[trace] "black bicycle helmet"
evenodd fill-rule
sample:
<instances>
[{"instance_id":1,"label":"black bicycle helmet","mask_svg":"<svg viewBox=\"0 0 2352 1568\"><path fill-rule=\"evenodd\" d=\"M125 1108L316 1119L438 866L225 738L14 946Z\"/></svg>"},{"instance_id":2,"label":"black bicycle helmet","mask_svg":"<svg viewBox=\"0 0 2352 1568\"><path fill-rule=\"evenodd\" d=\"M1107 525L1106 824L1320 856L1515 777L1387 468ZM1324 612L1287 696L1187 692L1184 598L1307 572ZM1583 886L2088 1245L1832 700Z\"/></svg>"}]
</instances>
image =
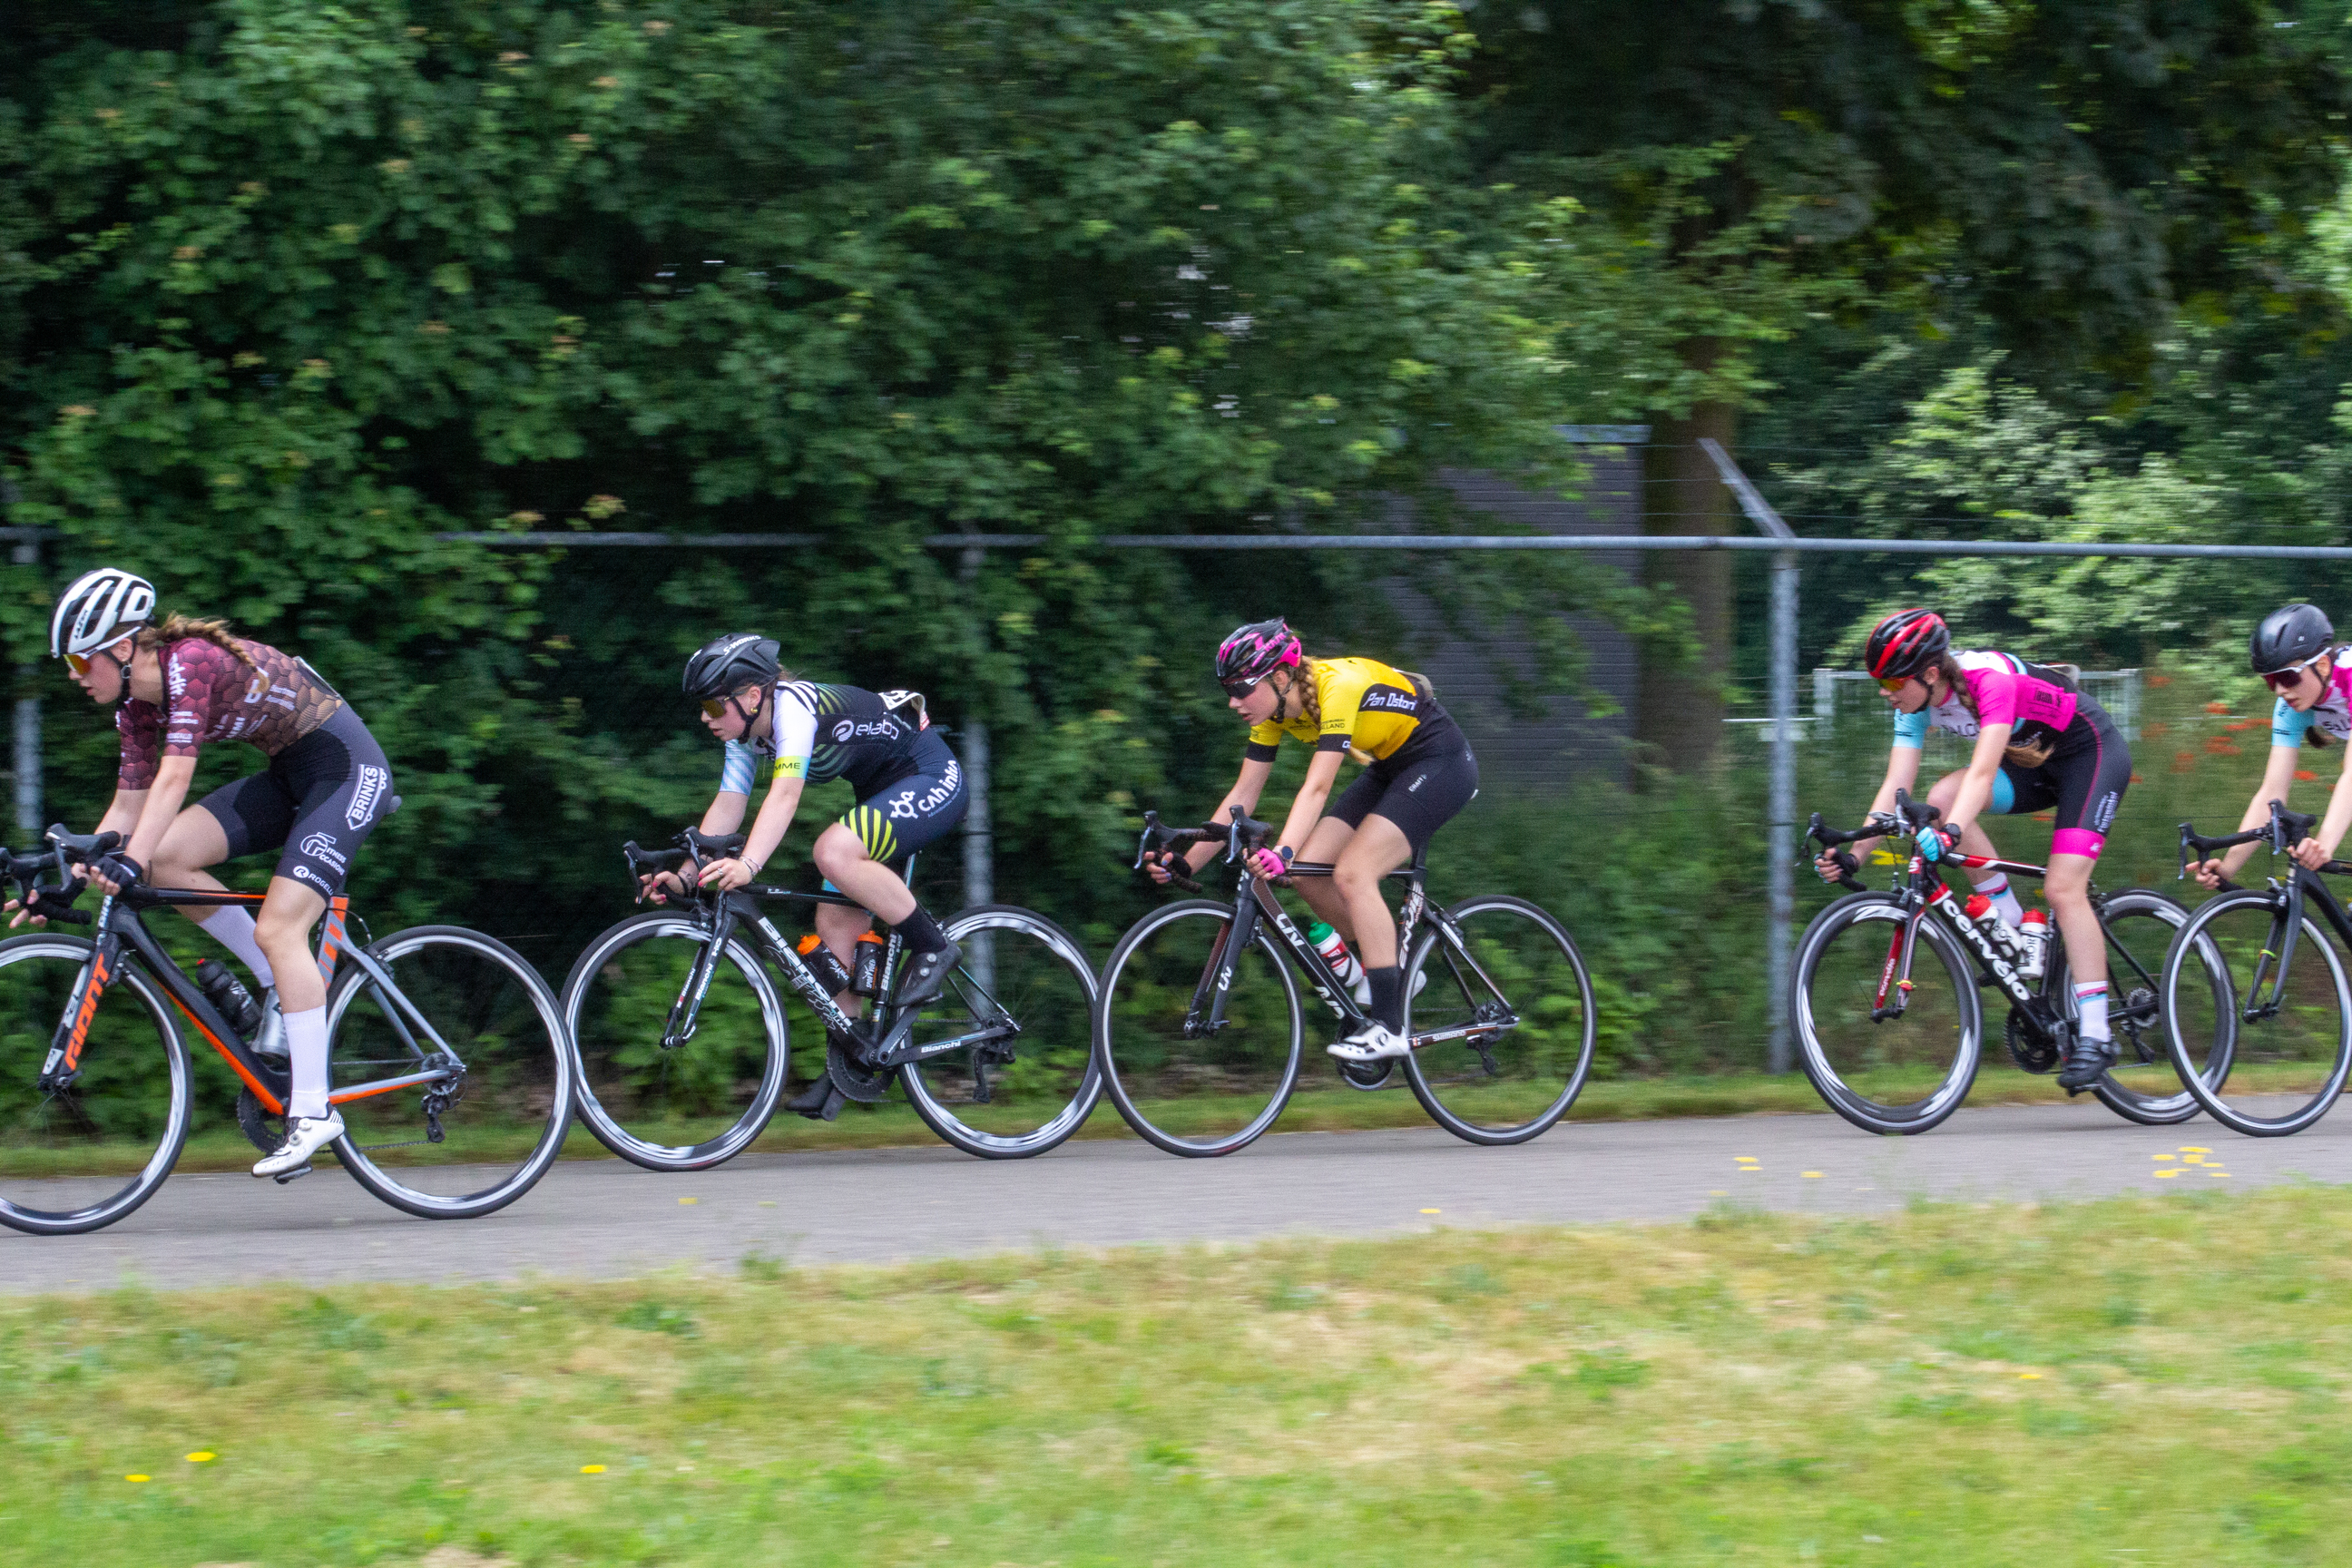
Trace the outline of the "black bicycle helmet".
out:
<instances>
[{"instance_id":1,"label":"black bicycle helmet","mask_svg":"<svg viewBox=\"0 0 2352 1568\"><path fill-rule=\"evenodd\" d=\"M1922 607L1896 611L1882 618L1873 628L1867 640L1864 663L1867 672L1875 679L1898 679L1916 676L1939 659L1951 647L1948 627L1938 615Z\"/></svg>"},{"instance_id":2,"label":"black bicycle helmet","mask_svg":"<svg viewBox=\"0 0 2352 1568\"><path fill-rule=\"evenodd\" d=\"M2315 605L2306 603L2285 605L2265 616L2253 632L2250 644L2250 662L2252 672L2259 675L2287 670L2315 658L2334 645L2334 631L2328 617Z\"/></svg>"},{"instance_id":3,"label":"black bicycle helmet","mask_svg":"<svg viewBox=\"0 0 2352 1568\"><path fill-rule=\"evenodd\" d=\"M688 658L681 684L686 696L699 700L724 698L747 687L772 684L781 672L779 642L750 633L730 634L715 638Z\"/></svg>"}]
</instances>

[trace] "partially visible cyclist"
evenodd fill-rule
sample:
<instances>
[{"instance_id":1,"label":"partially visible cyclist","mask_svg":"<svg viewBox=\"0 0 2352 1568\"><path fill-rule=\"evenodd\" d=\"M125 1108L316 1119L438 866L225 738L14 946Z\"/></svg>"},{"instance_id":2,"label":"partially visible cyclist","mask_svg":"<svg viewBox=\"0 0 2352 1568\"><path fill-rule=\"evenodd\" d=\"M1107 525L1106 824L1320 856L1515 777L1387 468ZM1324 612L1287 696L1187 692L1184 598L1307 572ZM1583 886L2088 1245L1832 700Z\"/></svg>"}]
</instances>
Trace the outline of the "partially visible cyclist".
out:
<instances>
[{"instance_id":1,"label":"partially visible cyclist","mask_svg":"<svg viewBox=\"0 0 2352 1568\"><path fill-rule=\"evenodd\" d=\"M1891 813L1897 790L1914 794L1929 727L1976 740L1969 765L1939 779L1924 797L1942 816L1917 839L1923 857L1935 862L1954 850L1989 858L1998 853L1978 821L1982 815L2054 813L2055 827L2043 889L2063 939L2077 1012L2077 1031L2057 1079L2070 1093L2091 1087L2116 1060L2108 1017L2107 963L2101 927L2089 901L2089 877L2132 776L2128 746L2114 721L2067 670L1991 651L1953 652L1947 623L1927 608L1909 608L1882 617L1866 639L1864 664L1895 711L1895 733L1885 774L1870 810ZM2011 927L2024 912L2003 874L1974 881ZM1816 859L1825 881L1839 871L1832 853ZM1854 844L1852 851L1866 855L1877 840Z\"/></svg>"},{"instance_id":2,"label":"partially visible cyclist","mask_svg":"<svg viewBox=\"0 0 2352 1568\"><path fill-rule=\"evenodd\" d=\"M2237 830L2245 831L2267 824L2272 801L2285 803L2294 782L2300 747L2346 746L2346 762L2317 831L2293 846L2290 854L2300 864L2315 870L2332 858L2352 826L2352 645L2338 644L2330 619L2315 605L2305 603L2284 605L2261 621L2250 642L2250 667L2276 695L2272 721L2272 747L2263 776ZM2198 879L2209 889L2235 875L2260 846L2247 843L2193 868Z\"/></svg>"},{"instance_id":3,"label":"partially visible cyclist","mask_svg":"<svg viewBox=\"0 0 2352 1568\"><path fill-rule=\"evenodd\" d=\"M1254 815L1284 735L1312 746L1315 752L1274 847L1254 852L1254 868L1265 877L1280 876L1295 858L1333 866L1330 878L1302 878L1296 885L1316 912L1337 930L1359 955L1369 983L1370 1018L1327 1049L1341 1060L1361 1064L1408 1054L1396 923L1380 892L1383 877L1410 861L1478 793L1479 767L1462 731L1439 704L1426 679L1366 658L1310 658L1286 622L1278 618L1242 626L1223 640L1214 669L1231 709L1251 726L1239 775L1214 814L1221 821L1234 805ZM1368 766L1325 812L1342 760L1351 755ZM1198 870L1218 851L1206 843L1185 852L1186 866ZM1149 868L1155 880L1168 880L1172 855Z\"/></svg>"},{"instance_id":4,"label":"partially visible cyclist","mask_svg":"<svg viewBox=\"0 0 2352 1568\"><path fill-rule=\"evenodd\" d=\"M887 861L934 844L963 819L969 801L963 773L943 736L929 728L920 695L801 680L781 668L778 642L750 632L717 637L689 657L681 683L686 695L699 701L704 724L726 747L720 787L699 826L703 834L723 837L741 830L761 757L775 762L772 782L739 855L704 863L699 886L729 891L751 882L784 838L807 784L845 780L860 803L818 835L812 858L829 885L864 907L817 905L817 934L847 971L856 972L856 943L878 916L903 939L908 954L896 1002L911 1007L936 996L961 955ZM785 1106L804 1115L822 1116L836 1089L822 1076ZM649 893L682 890L674 875L647 879ZM837 1000L855 1016L861 999L845 992Z\"/></svg>"},{"instance_id":5,"label":"partially visible cyclist","mask_svg":"<svg viewBox=\"0 0 2352 1568\"><path fill-rule=\"evenodd\" d=\"M297 1170L345 1129L330 1101L325 987L308 939L392 797L392 774L383 752L355 712L304 660L232 634L224 621L175 615L157 621L153 586L131 572L107 566L83 574L65 592L52 616L52 650L95 704L112 708L121 747L116 794L95 831L124 834L123 847L89 868L89 879L110 896L133 883L216 891L225 887L205 869L225 860L284 847L257 918L240 906L183 910L246 964L265 988L262 1032L256 1047L268 1053L280 1016L291 1081L282 1144L252 1168L257 1177ZM194 806L182 810L204 744L231 739L255 746L269 759L268 769L215 790Z\"/></svg>"}]
</instances>

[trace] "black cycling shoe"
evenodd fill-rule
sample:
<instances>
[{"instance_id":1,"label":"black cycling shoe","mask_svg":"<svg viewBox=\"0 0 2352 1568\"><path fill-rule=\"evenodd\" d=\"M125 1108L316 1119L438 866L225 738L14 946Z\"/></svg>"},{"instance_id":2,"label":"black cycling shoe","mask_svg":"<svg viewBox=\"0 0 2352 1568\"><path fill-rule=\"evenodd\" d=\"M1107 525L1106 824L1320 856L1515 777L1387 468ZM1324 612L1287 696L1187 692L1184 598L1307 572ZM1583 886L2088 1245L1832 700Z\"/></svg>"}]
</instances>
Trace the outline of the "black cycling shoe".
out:
<instances>
[{"instance_id":1,"label":"black cycling shoe","mask_svg":"<svg viewBox=\"0 0 2352 1568\"><path fill-rule=\"evenodd\" d=\"M834 1082L829 1073L820 1075L800 1093L784 1101L783 1109L810 1119L831 1121L836 1119L846 1101L845 1097Z\"/></svg>"},{"instance_id":2,"label":"black cycling shoe","mask_svg":"<svg viewBox=\"0 0 2352 1568\"><path fill-rule=\"evenodd\" d=\"M952 942L929 953L909 953L902 972L902 983L894 999L896 1005L902 1007L919 1006L938 995L961 959L961 948Z\"/></svg>"},{"instance_id":3,"label":"black cycling shoe","mask_svg":"<svg viewBox=\"0 0 2352 1568\"><path fill-rule=\"evenodd\" d=\"M2111 1041L2077 1038L2068 1052L2056 1081L2071 1097L2093 1087L2120 1058Z\"/></svg>"}]
</instances>

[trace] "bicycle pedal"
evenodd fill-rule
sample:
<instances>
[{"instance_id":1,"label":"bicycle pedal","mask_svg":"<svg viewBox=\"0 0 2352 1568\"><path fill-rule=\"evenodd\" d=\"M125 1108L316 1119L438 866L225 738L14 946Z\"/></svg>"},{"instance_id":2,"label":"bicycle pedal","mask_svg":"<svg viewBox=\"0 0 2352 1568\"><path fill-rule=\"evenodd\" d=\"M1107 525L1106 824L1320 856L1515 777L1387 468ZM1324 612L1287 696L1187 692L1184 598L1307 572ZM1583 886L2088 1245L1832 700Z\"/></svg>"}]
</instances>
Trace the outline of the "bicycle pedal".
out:
<instances>
[{"instance_id":1,"label":"bicycle pedal","mask_svg":"<svg viewBox=\"0 0 2352 1568\"><path fill-rule=\"evenodd\" d=\"M306 1164L296 1169L275 1175L272 1179L277 1185L284 1186L304 1176L310 1174L314 1167L310 1164Z\"/></svg>"}]
</instances>

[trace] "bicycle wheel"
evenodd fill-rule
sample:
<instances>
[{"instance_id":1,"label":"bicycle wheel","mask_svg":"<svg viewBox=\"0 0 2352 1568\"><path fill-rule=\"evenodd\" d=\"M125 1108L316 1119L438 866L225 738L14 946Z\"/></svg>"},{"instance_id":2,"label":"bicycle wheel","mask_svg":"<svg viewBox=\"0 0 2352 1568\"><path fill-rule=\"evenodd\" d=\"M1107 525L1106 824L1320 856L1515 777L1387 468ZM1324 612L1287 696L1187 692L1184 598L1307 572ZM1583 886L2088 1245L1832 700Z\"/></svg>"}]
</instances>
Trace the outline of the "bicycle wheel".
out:
<instances>
[{"instance_id":1,"label":"bicycle wheel","mask_svg":"<svg viewBox=\"0 0 2352 1568\"><path fill-rule=\"evenodd\" d=\"M2283 991L2275 984L2286 931L2285 895L2267 889L2221 894L2200 908L2176 937L2162 973L2163 1016L2174 1064L2197 1100L2217 1121L2246 1136L2282 1136L2309 1128L2333 1107L2352 1070L2352 990L2342 949L2322 921L2305 915ZM2220 970L2223 983L2215 986L2199 973L2199 965Z\"/></svg>"},{"instance_id":2,"label":"bicycle wheel","mask_svg":"<svg viewBox=\"0 0 2352 1568\"><path fill-rule=\"evenodd\" d=\"M454 1079L336 1100L347 1130L333 1148L353 1178L379 1199L421 1218L465 1218L488 1215L517 1200L537 1182L560 1153L568 1126L576 1074L559 1003L531 965L501 943L464 928L428 925L394 933L364 950L388 973L398 997L352 960L338 975L328 998L331 1092L339 1097L362 1085L426 1070L444 1046L464 1063L464 1072Z\"/></svg>"},{"instance_id":3,"label":"bicycle wheel","mask_svg":"<svg viewBox=\"0 0 2352 1568\"><path fill-rule=\"evenodd\" d=\"M1423 1047L1403 1059L1410 1086L1428 1114L1449 1131L1475 1144L1502 1145L1526 1142L1544 1132L1564 1116L1585 1083L1595 1047L1595 1011L1590 976L1568 931L1538 906L1516 897L1488 896L1453 906L1418 939L1403 973L1408 1035L1454 1035ZM1416 990L1416 976L1425 973L1429 983Z\"/></svg>"},{"instance_id":4,"label":"bicycle wheel","mask_svg":"<svg viewBox=\"0 0 2352 1568\"><path fill-rule=\"evenodd\" d=\"M1253 1142L1277 1120L1296 1085L1301 1060L1303 1021L1297 985L1281 951L1261 927L1248 949L1235 959L1222 1026L1212 1034L1192 1015L1207 1007L1203 996L1231 930L1231 906L1188 900L1155 909L1124 935L1106 963L1095 1002L1092 1036L1104 1089L1138 1135L1170 1153L1200 1158L1231 1153Z\"/></svg>"},{"instance_id":5,"label":"bicycle wheel","mask_svg":"<svg viewBox=\"0 0 2352 1568\"><path fill-rule=\"evenodd\" d=\"M671 911L632 916L605 931L584 949L565 981L562 1006L580 1065L574 1107L595 1138L613 1152L649 1170L692 1171L720 1164L748 1146L768 1126L785 1087L790 1064L786 1012L760 952L739 933L730 936L701 1003L692 1037L675 1049L663 1045L670 1013L708 945L709 931L692 917Z\"/></svg>"},{"instance_id":6,"label":"bicycle wheel","mask_svg":"<svg viewBox=\"0 0 2352 1568\"><path fill-rule=\"evenodd\" d=\"M142 969L127 964L115 970L91 1016L76 1079L63 1089L45 1094L37 1088L56 1032L92 952L89 941L38 933L0 941L0 1224L31 1234L65 1235L98 1230L134 1211L158 1190L181 1153L191 1118L191 1070L177 1021L160 988Z\"/></svg>"},{"instance_id":7,"label":"bicycle wheel","mask_svg":"<svg viewBox=\"0 0 2352 1568\"><path fill-rule=\"evenodd\" d=\"M1819 912L1801 938L1794 971L1792 1016L1802 1064L1815 1088L1831 1108L1857 1127L1878 1133L1918 1133L1939 1124L1963 1103L1980 1063L1981 1010L1969 956L1932 912L1919 925L1907 1005L1899 1016L1873 1019L1878 992L1907 918L1889 894L1864 893L1843 897Z\"/></svg>"},{"instance_id":8,"label":"bicycle wheel","mask_svg":"<svg viewBox=\"0 0 2352 1568\"><path fill-rule=\"evenodd\" d=\"M1049 920L1018 907L990 905L965 910L945 923L946 934L964 951L959 967L940 996L925 1006L908 1042L919 1047L953 1041L972 1042L903 1067L899 1081L919 1116L941 1140L968 1153L996 1160L1029 1157L1059 1146L1084 1123L1102 1097L1089 1037L1095 985L1094 972L1078 942Z\"/></svg>"},{"instance_id":9,"label":"bicycle wheel","mask_svg":"<svg viewBox=\"0 0 2352 1568\"><path fill-rule=\"evenodd\" d=\"M2147 889L2133 889L2106 898L2105 907L2110 1026L2119 1061L2092 1089L2099 1100L2126 1119L2146 1125L2169 1125L2194 1118L2200 1108L2175 1069L2158 1002L2165 955L2189 912L2174 900ZM2053 943L2044 994L2071 1023L2076 1016L2072 973L2066 963L2063 942ZM2211 985L2224 984L2221 974L2199 965ZM2208 1016L2226 1024L2226 1010L2209 1006Z\"/></svg>"}]
</instances>

